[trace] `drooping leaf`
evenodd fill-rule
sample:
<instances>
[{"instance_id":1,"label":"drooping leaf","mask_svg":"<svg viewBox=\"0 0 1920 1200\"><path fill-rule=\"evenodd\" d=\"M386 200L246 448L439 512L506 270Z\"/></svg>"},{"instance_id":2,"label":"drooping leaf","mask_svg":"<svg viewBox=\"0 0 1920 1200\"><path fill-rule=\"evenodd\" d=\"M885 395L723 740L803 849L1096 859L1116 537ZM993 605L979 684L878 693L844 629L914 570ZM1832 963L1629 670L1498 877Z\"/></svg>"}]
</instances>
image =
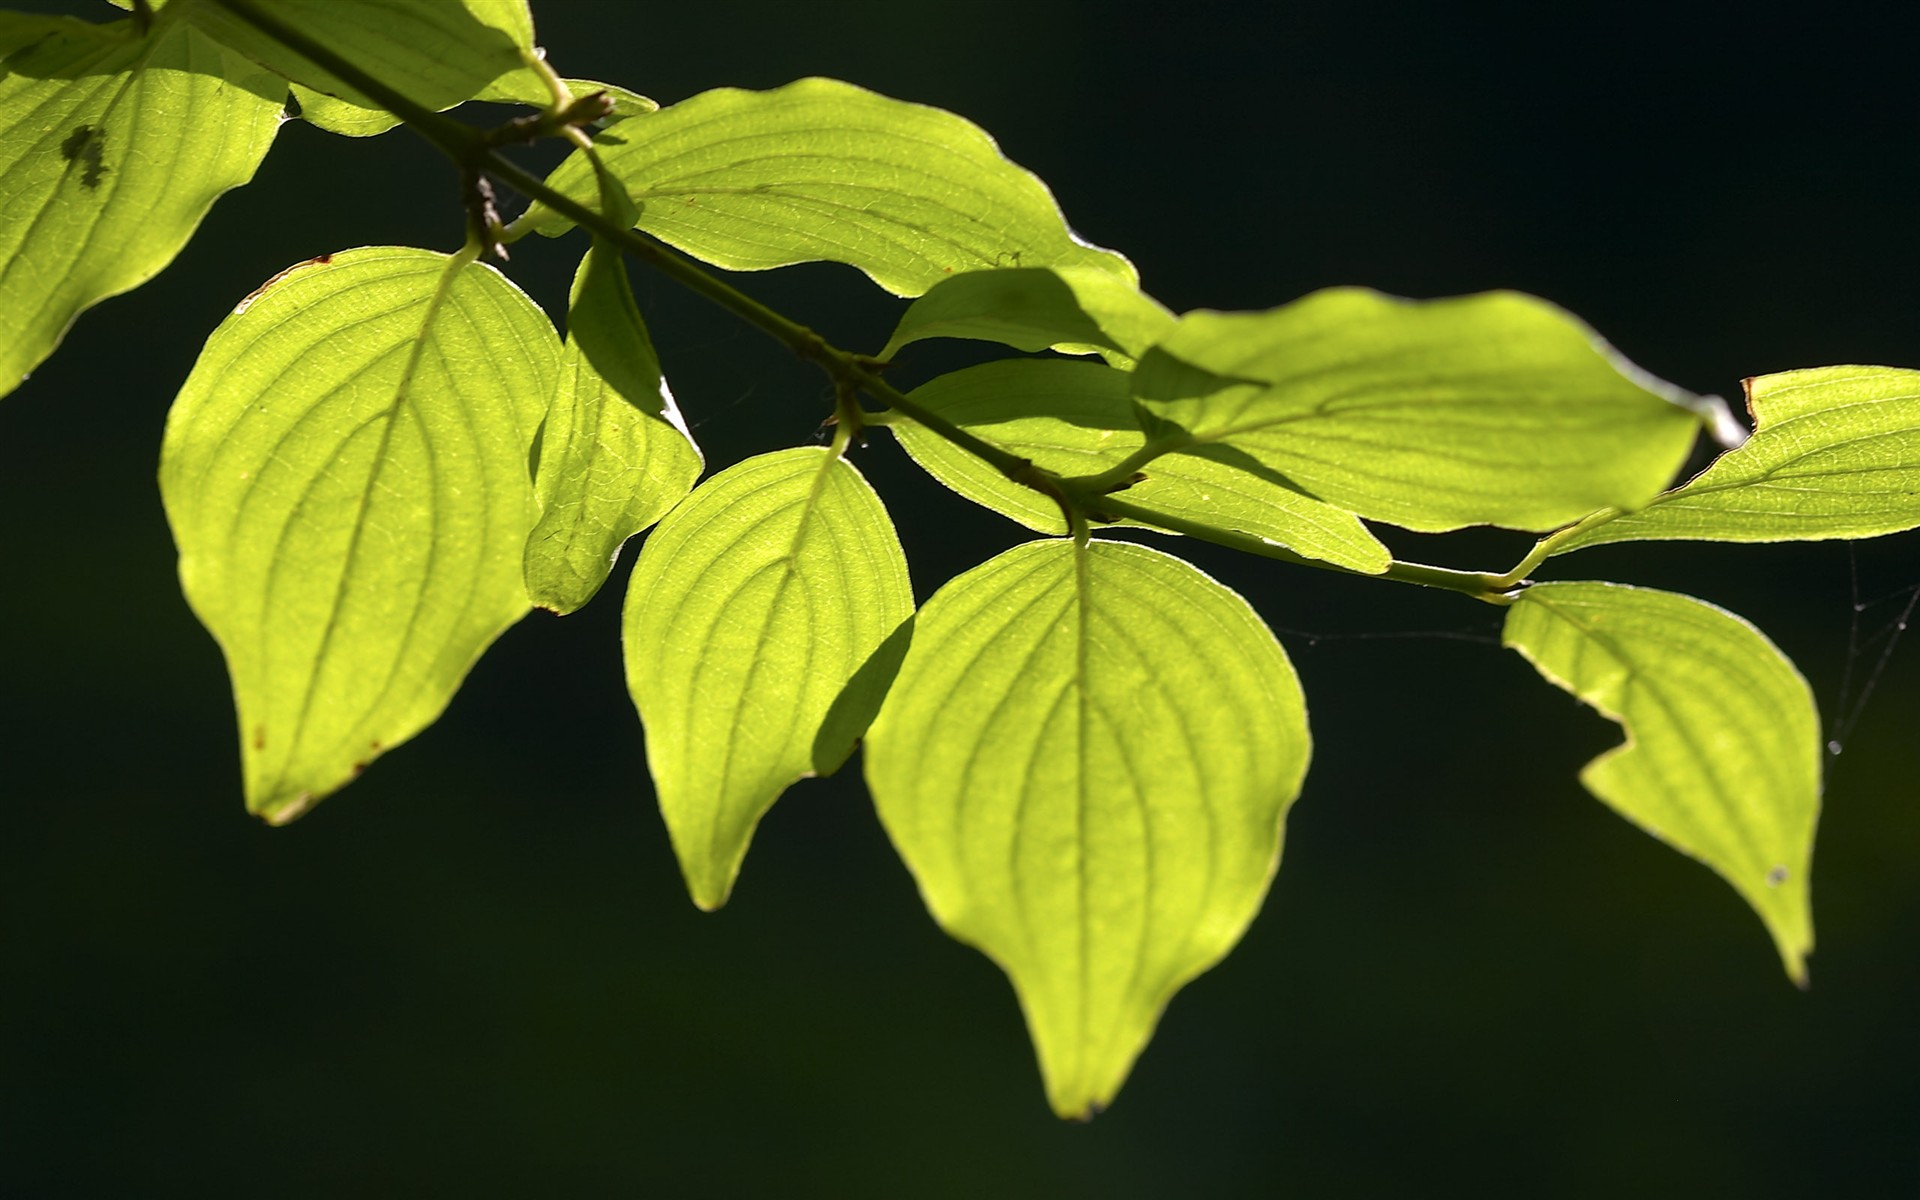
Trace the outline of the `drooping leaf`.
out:
<instances>
[{"instance_id":1,"label":"drooping leaf","mask_svg":"<svg viewBox=\"0 0 1920 1200\"><path fill-rule=\"evenodd\" d=\"M1557 544L1555 554L1612 542L1665 539L1759 542L1871 537L1920 527L1920 371L1868 366L1843 366L1787 372L1746 381L1748 405L1758 427L1745 444L1724 454L1691 481L1659 496L1638 512L1604 515Z\"/></svg>"},{"instance_id":2,"label":"drooping leaf","mask_svg":"<svg viewBox=\"0 0 1920 1200\"><path fill-rule=\"evenodd\" d=\"M759 270L818 260L850 263L895 294L918 295L951 274L991 267L1080 266L1136 283L1132 265L1119 255L1084 244L1068 229L1051 195L1036 177L1002 157L992 140L973 124L942 110L890 99L840 81L810 77L764 93L720 88L609 128L600 148L606 167L626 182L640 213L637 227L707 262L735 270ZM551 175L548 184L590 205L596 196L593 171L578 153ZM529 226L553 235L569 227L561 216L536 204L524 219Z\"/></svg>"},{"instance_id":3,"label":"drooping leaf","mask_svg":"<svg viewBox=\"0 0 1920 1200\"><path fill-rule=\"evenodd\" d=\"M1784 655L1752 625L1732 614L1689 596L1608 583L1556 582L1529 587L1509 610L1503 637L1550 681L1626 727L1627 742L1587 764L1580 778L1589 791L1629 820L1725 877L1764 920L1790 977L1805 986L1805 957L1814 949L1808 875L1820 800L1820 738L1817 712L1808 685Z\"/></svg>"},{"instance_id":4,"label":"drooping leaf","mask_svg":"<svg viewBox=\"0 0 1920 1200\"><path fill-rule=\"evenodd\" d=\"M535 515L527 454L554 382L560 344L550 324L532 302L491 268L423 250L379 246L347 251L291 268L246 299L212 335L170 413L163 446L161 485L187 599L225 651L238 709L248 807L276 824L291 820L437 718L484 647L528 610L520 558Z\"/></svg>"},{"instance_id":5,"label":"drooping leaf","mask_svg":"<svg viewBox=\"0 0 1920 1200\"><path fill-rule=\"evenodd\" d=\"M1220 444L1242 450L1324 500L1367 517L1435 533L1476 523L1546 530L1606 506L1635 507L1651 499L1679 468L1701 420L1720 408L1633 369L1571 315L1535 298L1505 291L1429 302L1403 301L1361 288L1320 291L1290 305L1260 313L1192 312L1141 360L1134 392L1155 415L1189 430L1199 444Z\"/></svg>"},{"instance_id":6,"label":"drooping leaf","mask_svg":"<svg viewBox=\"0 0 1920 1200\"><path fill-rule=\"evenodd\" d=\"M913 605L906 564L886 510L857 470L825 448L805 447L753 457L704 482L650 534L634 567L624 614L625 661L629 686L646 731L647 755L661 809L693 900L708 911L724 905L759 819L796 778L835 771L849 755L890 682Z\"/></svg>"},{"instance_id":7,"label":"drooping leaf","mask_svg":"<svg viewBox=\"0 0 1920 1200\"><path fill-rule=\"evenodd\" d=\"M1097 364L1055 359L1018 359L988 363L940 376L912 392L912 398L995 445L1032 460L1038 466L1068 476L1095 474L1115 466L1146 443L1133 412L1127 373ZM1371 574L1386 570L1391 555L1355 516L1297 491L1256 463L1219 446L1196 454L1168 454L1147 464L1145 478L1122 492L1127 500L1159 512L1251 534L1305 555ZM963 496L1042 533L1064 533L1067 529L1058 504L902 416L889 425L911 456L936 478Z\"/></svg>"},{"instance_id":8,"label":"drooping leaf","mask_svg":"<svg viewBox=\"0 0 1920 1200\"><path fill-rule=\"evenodd\" d=\"M1244 600L1178 559L1127 543L1056 540L1020 545L945 585L922 610L905 664L866 742L866 774L881 818L938 922L953 936L982 950L1011 975L1034 1039L1052 1106L1064 1117L1087 1116L1110 1103L1175 990L1225 956L1256 913L1278 861L1284 815L1300 788L1310 750L1303 698L1285 654Z\"/></svg>"},{"instance_id":9,"label":"drooping leaf","mask_svg":"<svg viewBox=\"0 0 1920 1200\"><path fill-rule=\"evenodd\" d=\"M541 432L536 473L536 489L543 511L526 544L526 580L533 603L566 614L585 604L603 584L621 544L659 519L695 485L705 461L691 437L663 377L656 354L633 299L618 249L595 239L575 279L558 392Z\"/></svg>"},{"instance_id":10,"label":"drooping leaf","mask_svg":"<svg viewBox=\"0 0 1920 1200\"><path fill-rule=\"evenodd\" d=\"M339 54L391 88L431 110L442 110L473 98L505 75L513 80L502 85L527 94L544 94L545 87L521 56L534 51L534 30L526 0L234 0L203 0L191 8L191 18L201 29L295 84L303 117L333 132L361 137L380 132L396 123L378 102L249 23L244 15L256 10Z\"/></svg>"},{"instance_id":11,"label":"drooping leaf","mask_svg":"<svg viewBox=\"0 0 1920 1200\"><path fill-rule=\"evenodd\" d=\"M144 37L131 19L98 26L72 19L0 13L0 212L0 396L12 390L51 353L79 313L108 297L130 290L155 275L181 250L218 195L249 181L278 129L284 85L268 73L224 50L186 24L163 13Z\"/></svg>"},{"instance_id":12,"label":"drooping leaf","mask_svg":"<svg viewBox=\"0 0 1920 1200\"><path fill-rule=\"evenodd\" d=\"M381 109L363 107L293 83L291 87L302 118L330 132L346 136L363 137L379 135L401 124L400 119ZM480 101L514 103L544 109L552 103L552 97L538 76L529 70L517 68L491 82L471 99ZM614 106L608 120L657 111L658 103L626 89L590 80L562 80L575 98L599 92L605 93Z\"/></svg>"},{"instance_id":13,"label":"drooping leaf","mask_svg":"<svg viewBox=\"0 0 1920 1200\"><path fill-rule=\"evenodd\" d=\"M964 272L941 281L910 305L879 358L892 360L904 346L928 337L970 338L1000 342L1028 352L1054 348L1069 352L1101 352L1113 365L1127 367L1173 326L1173 315L1129 281L1108 271L1076 267L1028 267Z\"/></svg>"}]
</instances>

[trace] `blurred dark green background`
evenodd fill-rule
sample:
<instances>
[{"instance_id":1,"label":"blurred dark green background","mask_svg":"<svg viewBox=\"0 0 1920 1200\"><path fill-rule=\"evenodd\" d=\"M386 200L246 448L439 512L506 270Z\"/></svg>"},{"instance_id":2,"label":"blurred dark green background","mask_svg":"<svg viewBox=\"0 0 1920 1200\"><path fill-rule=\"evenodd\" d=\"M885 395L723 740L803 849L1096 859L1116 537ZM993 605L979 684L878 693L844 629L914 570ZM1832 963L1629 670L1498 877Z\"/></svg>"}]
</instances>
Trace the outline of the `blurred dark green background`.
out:
<instances>
[{"instance_id":1,"label":"blurred dark green background","mask_svg":"<svg viewBox=\"0 0 1920 1200\"><path fill-rule=\"evenodd\" d=\"M1724 883L1610 815L1574 779L1616 732L1491 644L1499 613L1459 598L1194 552L1278 626L1307 686L1318 752L1271 898L1238 952L1179 996L1114 1109L1085 1127L1048 1115L1010 990L986 959L945 939L924 914L853 776L797 786L765 822L731 906L709 917L686 902L647 788L640 733L618 673L616 583L577 617L532 616L490 652L442 722L293 827L272 831L242 813L229 697L217 651L181 602L153 478L165 408L209 329L267 275L314 254L383 241L452 249L462 237L452 172L406 132L350 142L289 124L254 185L222 200L187 253L155 283L84 316L60 353L0 408L0 1196L677 1195L1913 1195L1920 1186L1920 643L1901 647L1829 779L1814 882L1820 946L1808 995L1787 984L1762 928ZM1920 366L1920 134L1909 29L1866 7L1373 2L1183 5L534 1L545 44L564 73L624 82L670 103L701 89L830 74L968 115L1050 183L1080 233L1129 254L1171 307L1268 307L1325 284L1360 283L1418 297L1518 286L1578 311L1644 366L1697 390L1735 394L1742 375L1848 361ZM1559 577L1601 576L1695 592L1755 619L1802 667L1830 711L1848 661L1852 569L1869 596L1920 583L1911 534L1856 547L1611 547L1555 563ZM724 317L635 272L670 377L714 464L809 439L827 406L821 379ZM883 433L858 458L898 517L920 595L1023 534L922 481ZM900 306L844 267L746 277L751 291L857 348L878 348ZM1482 533L1397 543L1430 561L1505 568L1527 539ZM516 246L510 274L550 307L562 300L576 242ZM901 369L911 379L946 362L931 346Z\"/></svg>"}]
</instances>

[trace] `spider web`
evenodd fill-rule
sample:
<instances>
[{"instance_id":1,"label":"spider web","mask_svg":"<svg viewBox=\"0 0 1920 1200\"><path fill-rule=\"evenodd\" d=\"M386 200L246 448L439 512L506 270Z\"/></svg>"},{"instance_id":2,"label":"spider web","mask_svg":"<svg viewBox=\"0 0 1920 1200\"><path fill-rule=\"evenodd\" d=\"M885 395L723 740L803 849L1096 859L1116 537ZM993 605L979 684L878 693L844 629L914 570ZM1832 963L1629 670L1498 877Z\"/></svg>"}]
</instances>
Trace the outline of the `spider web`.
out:
<instances>
[{"instance_id":1,"label":"spider web","mask_svg":"<svg viewBox=\"0 0 1920 1200\"><path fill-rule=\"evenodd\" d=\"M1851 605L1847 652L1840 686L1825 747L1829 760L1840 755L1866 710L1902 638L1920 607L1920 583L1912 584L1863 600L1857 551L1853 543L1848 543Z\"/></svg>"}]
</instances>

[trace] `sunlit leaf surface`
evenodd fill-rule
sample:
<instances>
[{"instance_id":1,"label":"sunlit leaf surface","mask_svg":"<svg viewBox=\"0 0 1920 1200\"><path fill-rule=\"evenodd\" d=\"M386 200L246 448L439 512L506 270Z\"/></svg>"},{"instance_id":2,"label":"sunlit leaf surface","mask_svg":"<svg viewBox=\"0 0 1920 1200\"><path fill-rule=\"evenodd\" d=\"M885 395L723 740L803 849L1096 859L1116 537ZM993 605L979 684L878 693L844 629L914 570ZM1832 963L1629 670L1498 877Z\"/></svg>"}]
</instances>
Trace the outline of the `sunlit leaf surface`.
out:
<instances>
[{"instance_id":1,"label":"sunlit leaf surface","mask_svg":"<svg viewBox=\"0 0 1920 1200\"><path fill-rule=\"evenodd\" d=\"M1278 860L1284 815L1299 789L1310 752L1304 705L1292 668L1277 642L1242 599L1182 561L1130 543L1052 541L1023 544L946 584L922 610L905 664L867 740L866 775L882 819L940 925L993 958L1011 976L1034 1038L1052 1107L1063 1116L1086 1116L1110 1103L1174 992L1228 953L1256 913Z\"/></svg>"},{"instance_id":2,"label":"sunlit leaf surface","mask_svg":"<svg viewBox=\"0 0 1920 1200\"><path fill-rule=\"evenodd\" d=\"M1556 553L1613 542L1660 539L1687 539L1748 542L1874 537L1920 526L1920 371L1868 366L1843 366L1787 372L1748 380L1748 403L1757 427L1746 444L1723 455L1693 480L1656 498L1642 510L1594 522L1557 545Z\"/></svg>"},{"instance_id":3,"label":"sunlit leaf surface","mask_svg":"<svg viewBox=\"0 0 1920 1200\"><path fill-rule=\"evenodd\" d=\"M1591 762L1581 773L1582 784L1621 815L1725 877L1766 923L1790 977L1804 984L1813 940L1808 878L1821 792L1819 721L1810 690L1792 664L1755 628L1737 616L1688 596L1608 583L1541 583L1526 590L1508 612L1503 641L1527 657L1546 678L1625 727L1628 741Z\"/></svg>"},{"instance_id":4,"label":"sunlit leaf surface","mask_svg":"<svg viewBox=\"0 0 1920 1200\"><path fill-rule=\"evenodd\" d=\"M535 512L527 455L555 379L560 344L544 314L493 269L422 250L386 247L352 250L295 267L247 298L210 338L168 417L160 480L187 598L225 651L238 709L248 806L276 823L292 819L437 718L484 647L528 609L520 562Z\"/></svg>"},{"instance_id":5,"label":"sunlit leaf surface","mask_svg":"<svg viewBox=\"0 0 1920 1200\"><path fill-rule=\"evenodd\" d=\"M990 442L1065 476L1095 474L1117 465L1146 441L1134 416L1127 374L1098 364L1053 359L1017 359L986 364L943 375L913 391L912 398ZM1202 453L1165 455L1147 464L1144 479L1119 493L1128 501L1162 513L1254 535L1304 555L1373 574L1385 570L1390 554L1356 517L1295 490L1251 459L1216 446ZM1058 504L903 416L889 426L918 463L956 492L1040 532L1062 534L1066 527Z\"/></svg>"},{"instance_id":6,"label":"sunlit leaf surface","mask_svg":"<svg viewBox=\"0 0 1920 1200\"><path fill-rule=\"evenodd\" d=\"M103 299L134 288L160 271L180 251L219 194L249 181L278 129L284 83L164 13L144 38L130 19L96 26L78 20L0 13L0 227L0 396L10 391L50 354L79 313Z\"/></svg>"},{"instance_id":7,"label":"sunlit leaf surface","mask_svg":"<svg viewBox=\"0 0 1920 1200\"><path fill-rule=\"evenodd\" d=\"M1119 255L1084 244L1068 229L1050 193L1036 177L1005 159L988 135L958 116L935 108L893 100L840 81L812 77L766 92L720 88L609 128L599 145L607 167L626 182L639 209L638 227L707 262L735 270L759 270L819 259L851 264L897 295L918 295L952 274L992 267L1080 266L1135 282L1133 268ZM589 205L597 200L593 172L578 153L551 175L549 184ZM546 233L566 229L566 220L536 204L527 220Z\"/></svg>"},{"instance_id":8,"label":"sunlit leaf surface","mask_svg":"<svg viewBox=\"0 0 1920 1200\"><path fill-rule=\"evenodd\" d=\"M1630 508L1649 501L1679 468L1700 423L1715 408L1631 368L1580 322L1544 301L1508 291L1417 303L1352 288L1320 291L1290 305L1260 313L1192 312L1140 361L1134 393L1155 414L1188 430L1199 442L1241 449L1315 496L1364 516L1424 531L1441 531L1480 523L1544 531L1609 505Z\"/></svg>"},{"instance_id":9,"label":"sunlit leaf surface","mask_svg":"<svg viewBox=\"0 0 1920 1200\"><path fill-rule=\"evenodd\" d=\"M759 819L796 778L837 770L870 720L897 664L901 641L889 642L914 610L905 561L885 508L857 470L825 449L810 446L750 458L703 483L650 534L634 567L623 619L628 684L645 728L647 755L658 799L692 897L704 909L724 905Z\"/></svg>"},{"instance_id":10,"label":"sunlit leaf surface","mask_svg":"<svg viewBox=\"0 0 1920 1200\"><path fill-rule=\"evenodd\" d=\"M1069 352L1100 352L1116 365L1127 367L1173 326L1174 316L1130 281L1105 269L1029 267L971 271L943 280L909 306L880 358L891 359L907 345L930 336L996 341L1028 352L1056 348Z\"/></svg>"}]
</instances>

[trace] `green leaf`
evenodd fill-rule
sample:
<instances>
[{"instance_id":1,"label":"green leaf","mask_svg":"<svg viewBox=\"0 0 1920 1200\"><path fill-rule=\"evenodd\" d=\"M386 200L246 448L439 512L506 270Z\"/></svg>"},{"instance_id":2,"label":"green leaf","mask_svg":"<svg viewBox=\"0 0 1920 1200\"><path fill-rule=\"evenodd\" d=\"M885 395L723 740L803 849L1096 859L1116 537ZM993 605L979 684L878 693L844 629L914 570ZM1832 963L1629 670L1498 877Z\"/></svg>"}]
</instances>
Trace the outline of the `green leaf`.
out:
<instances>
[{"instance_id":1,"label":"green leaf","mask_svg":"<svg viewBox=\"0 0 1920 1200\"><path fill-rule=\"evenodd\" d=\"M1174 991L1225 956L1257 912L1278 861L1283 819L1302 782L1310 750L1303 698L1286 654L1244 600L1178 559L1133 544L1055 540L1021 545L946 584L921 611L906 662L866 742L866 774L881 818L942 928L986 953L1009 974L1022 1003L1054 1110L1066 1117L1086 1117L1110 1103Z\"/></svg>"},{"instance_id":2,"label":"green leaf","mask_svg":"<svg viewBox=\"0 0 1920 1200\"><path fill-rule=\"evenodd\" d=\"M543 95L546 89L522 56L535 54L533 23L525 0L272 0L267 14L365 69L383 83L429 109L442 110L477 96L502 76L515 76L514 90ZM303 118L331 131L365 137L398 123L376 101L230 12L217 0L192 7L191 18L203 30L295 84Z\"/></svg>"},{"instance_id":3,"label":"green leaf","mask_svg":"<svg viewBox=\"0 0 1920 1200\"><path fill-rule=\"evenodd\" d=\"M528 590L533 603L564 614L577 610L599 590L625 540L652 525L690 491L704 464L662 375L659 362L633 299L618 250L595 239L574 281L558 394L538 441L536 490L544 512L526 543L525 565Z\"/></svg>"},{"instance_id":4,"label":"green leaf","mask_svg":"<svg viewBox=\"0 0 1920 1200\"><path fill-rule=\"evenodd\" d=\"M1187 429L1200 444L1216 443L1242 450L1314 495L1362 516L1434 533L1477 523L1544 531L1609 505L1631 508L1649 501L1677 470L1713 403L1681 392L1632 368L1576 319L1543 301L1508 291L1418 303L1359 288L1320 291L1288 306L1261 313L1192 312L1139 363L1134 393L1156 415Z\"/></svg>"},{"instance_id":5,"label":"green leaf","mask_svg":"<svg viewBox=\"0 0 1920 1200\"><path fill-rule=\"evenodd\" d=\"M248 807L276 824L291 820L437 718L484 647L528 610L520 557L535 514L527 463L533 435L553 390L560 345L548 320L523 294L491 268L424 250L380 246L347 251L291 268L242 302L212 335L168 416L160 482L188 601L224 649L238 707Z\"/></svg>"},{"instance_id":6,"label":"green leaf","mask_svg":"<svg viewBox=\"0 0 1920 1200\"><path fill-rule=\"evenodd\" d=\"M1174 316L1130 282L1107 271L1078 267L1032 267L971 271L944 279L911 304L879 358L891 359L908 344L929 337L971 338L998 342L1028 351L1101 352L1115 366L1128 367L1174 325Z\"/></svg>"},{"instance_id":7,"label":"green leaf","mask_svg":"<svg viewBox=\"0 0 1920 1200\"><path fill-rule=\"evenodd\" d=\"M0 366L0 396L12 390L53 351L79 313L106 298L130 290L157 274L182 249L218 195L249 181L278 129L284 85L267 73L230 54L185 24L162 15L146 38L137 35L130 19L99 26L75 20L0 13L0 212Z\"/></svg>"},{"instance_id":8,"label":"green leaf","mask_svg":"<svg viewBox=\"0 0 1920 1200\"><path fill-rule=\"evenodd\" d=\"M1632 514L1602 513L1556 544L1555 554L1612 542L1665 539L1759 542L1875 537L1920 526L1920 371L1864 366L1844 366L1786 372L1746 381L1748 405L1758 427L1746 444L1722 455L1702 473Z\"/></svg>"},{"instance_id":9,"label":"green leaf","mask_svg":"<svg viewBox=\"0 0 1920 1200\"><path fill-rule=\"evenodd\" d=\"M1626 727L1627 742L1592 761L1580 776L1589 791L1636 825L1723 875L1756 911L1772 935L1790 978L1805 986L1805 958L1813 948L1808 875L1821 790L1819 722L1811 691L1795 668L1768 639L1743 619L1692 597L1609 583L1541 583L1525 590L1507 615L1503 641L1526 657L1544 677Z\"/></svg>"},{"instance_id":10,"label":"green leaf","mask_svg":"<svg viewBox=\"0 0 1920 1200\"><path fill-rule=\"evenodd\" d=\"M1052 359L1017 359L989 363L941 376L915 390L911 397L992 443L1063 475L1090 475L1113 468L1146 443L1134 415L1127 374L1098 364ZM1146 465L1145 478L1122 493L1126 499L1156 511L1250 534L1305 555L1371 574L1385 571L1391 555L1355 516L1294 490L1259 465L1220 446L1195 454L1167 454ZM903 416L888 424L917 463L954 491L1039 532L1059 534L1067 530L1058 505Z\"/></svg>"},{"instance_id":11,"label":"green leaf","mask_svg":"<svg viewBox=\"0 0 1920 1200\"><path fill-rule=\"evenodd\" d=\"M1083 243L1068 229L1051 195L1036 177L1002 157L992 140L973 124L939 109L893 100L843 82L811 77L764 93L720 88L610 128L599 142L606 167L626 182L640 211L638 227L702 260L733 270L759 270L818 260L850 263L895 294L918 295L951 274L991 267L1080 266L1133 283L1138 277L1124 257ZM548 179L550 185L589 205L596 199L593 171L577 152ZM569 227L565 218L536 204L522 221L552 235Z\"/></svg>"},{"instance_id":12,"label":"green leaf","mask_svg":"<svg viewBox=\"0 0 1920 1200\"><path fill-rule=\"evenodd\" d=\"M914 611L906 564L887 512L859 472L828 449L808 446L750 458L703 483L650 534L633 570L623 619L628 684L645 728L647 754L661 809L693 900L707 911L725 904L759 818L796 778L833 772L847 758L889 683L900 643L889 643ZM861 670L876 658L884 667Z\"/></svg>"}]
</instances>

